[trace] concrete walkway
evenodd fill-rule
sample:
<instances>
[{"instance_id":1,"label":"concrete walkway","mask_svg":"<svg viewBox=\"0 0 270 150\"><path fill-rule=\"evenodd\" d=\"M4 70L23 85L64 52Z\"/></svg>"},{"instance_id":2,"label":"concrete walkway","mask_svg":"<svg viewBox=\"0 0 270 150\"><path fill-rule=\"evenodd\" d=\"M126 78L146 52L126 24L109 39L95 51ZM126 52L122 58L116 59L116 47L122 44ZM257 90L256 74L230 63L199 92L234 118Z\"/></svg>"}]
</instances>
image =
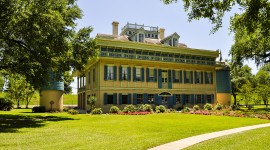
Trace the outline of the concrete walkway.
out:
<instances>
[{"instance_id":1,"label":"concrete walkway","mask_svg":"<svg viewBox=\"0 0 270 150\"><path fill-rule=\"evenodd\" d=\"M254 129L266 127L270 127L270 123L266 123L268 124L262 124L250 126L243 127L226 130L215 132L199 135L186 138L176 141L162 145L149 149L150 150L176 150L183 149L190 146L207 140L223 136L240 132Z\"/></svg>"}]
</instances>

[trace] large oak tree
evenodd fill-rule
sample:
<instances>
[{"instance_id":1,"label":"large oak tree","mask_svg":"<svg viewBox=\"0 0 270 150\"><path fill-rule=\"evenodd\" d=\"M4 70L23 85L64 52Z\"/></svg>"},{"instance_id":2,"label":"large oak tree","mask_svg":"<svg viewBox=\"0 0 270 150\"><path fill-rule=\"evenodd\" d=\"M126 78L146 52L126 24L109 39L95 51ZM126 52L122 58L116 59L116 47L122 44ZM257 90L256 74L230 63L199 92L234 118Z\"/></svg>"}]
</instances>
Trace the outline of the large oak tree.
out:
<instances>
[{"instance_id":1,"label":"large oak tree","mask_svg":"<svg viewBox=\"0 0 270 150\"><path fill-rule=\"evenodd\" d=\"M76 3L76 0L0 0L0 70L4 70L11 73L17 73L22 75L36 88L42 87L49 77L49 72L62 73L71 69L71 67L78 70L82 69L90 57L95 55L96 51L95 41L89 37L92 30L92 27L86 27L80 30L76 29L76 20L82 18L82 12Z\"/></svg>"}]
</instances>

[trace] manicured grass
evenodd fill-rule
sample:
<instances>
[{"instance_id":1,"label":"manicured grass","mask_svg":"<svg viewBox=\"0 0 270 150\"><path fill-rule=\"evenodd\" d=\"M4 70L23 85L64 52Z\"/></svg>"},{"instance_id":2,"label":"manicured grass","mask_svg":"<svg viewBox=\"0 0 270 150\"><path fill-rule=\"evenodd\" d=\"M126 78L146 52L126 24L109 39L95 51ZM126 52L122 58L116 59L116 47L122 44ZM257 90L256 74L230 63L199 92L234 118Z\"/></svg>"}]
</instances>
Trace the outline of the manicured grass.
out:
<instances>
[{"instance_id":1,"label":"manicured grass","mask_svg":"<svg viewBox=\"0 0 270 150\"><path fill-rule=\"evenodd\" d=\"M176 113L141 115L94 115L82 114L73 116L66 113L36 113L38 114L30 113L30 109L16 109L9 112L0 112L0 149L102 149L145 149L163 144L169 142L196 135L206 133L233 128L243 126L264 123L269 123L269 121L265 120L250 118L242 118L232 117L214 116L192 115Z\"/></svg>"},{"instance_id":2,"label":"manicured grass","mask_svg":"<svg viewBox=\"0 0 270 150\"><path fill-rule=\"evenodd\" d=\"M67 105L77 105L78 104L77 95L78 94L64 94L64 104Z\"/></svg>"},{"instance_id":3,"label":"manicured grass","mask_svg":"<svg viewBox=\"0 0 270 150\"><path fill-rule=\"evenodd\" d=\"M268 128L261 128L253 130L243 132L226 136L214 139L197 144L190 147L186 148L186 150L207 150L211 149L224 150L229 150L227 149L234 150L248 150L246 149L253 150L269 150L270 138L270 127L266 127Z\"/></svg>"}]
</instances>

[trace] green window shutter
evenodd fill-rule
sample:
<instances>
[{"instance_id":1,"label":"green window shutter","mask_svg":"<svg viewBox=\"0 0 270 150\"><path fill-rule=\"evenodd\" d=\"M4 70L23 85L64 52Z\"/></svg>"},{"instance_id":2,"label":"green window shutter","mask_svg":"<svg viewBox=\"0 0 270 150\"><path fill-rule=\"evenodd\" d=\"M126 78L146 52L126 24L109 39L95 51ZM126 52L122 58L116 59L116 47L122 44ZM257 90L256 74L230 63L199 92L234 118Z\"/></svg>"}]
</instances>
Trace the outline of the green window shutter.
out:
<instances>
[{"instance_id":1,"label":"green window shutter","mask_svg":"<svg viewBox=\"0 0 270 150\"><path fill-rule=\"evenodd\" d=\"M173 94L173 105L176 105L176 94Z\"/></svg>"},{"instance_id":2,"label":"green window shutter","mask_svg":"<svg viewBox=\"0 0 270 150\"><path fill-rule=\"evenodd\" d=\"M194 74L195 78L195 84L197 84L197 71L194 72L195 76Z\"/></svg>"},{"instance_id":3,"label":"green window shutter","mask_svg":"<svg viewBox=\"0 0 270 150\"><path fill-rule=\"evenodd\" d=\"M205 84L209 84L205 81L207 81L207 72L204 72L204 78Z\"/></svg>"},{"instance_id":4,"label":"green window shutter","mask_svg":"<svg viewBox=\"0 0 270 150\"><path fill-rule=\"evenodd\" d=\"M127 75L128 81L131 81L131 67L129 67L127 68L128 72L128 77Z\"/></svg>"},{"instance_id":5,"label":"green window shutter","mask_svg":"<svg viewBox=\"0 0 270 150\"><path fill-rule=\"evenodd\" d=\"M161 105L162 103L162 97L160 96L158 96L158 105Z\"/></svg>"},{"instance_id":6,"label":"green window shutter","mask_svg":"<svg viewBox=\"0 0 270 150\"><path fill-rule=\"evenodd\" d=\"M180 73L179 78L180 76L180 83L182 83L182 70L180 70L179 73Z\"/></svg>"},{"instance_id":7,"label":"green window shutter","mask_svg":"<svg viewBox=\"0 0 270 150\"><path fill-rule=\"evenodd\" d=\"M211 72L211 79L210 84L213 84L213 72Z\"/></svg>"},{"instance_id":8,"label":"green window shutter","mask_svg":"<svg viewBox=\"0 0 270 150\"><path fill-rule=\"evenodd\" d=\"M172 109L174 104L173 101L173 96L170 96L168 100L168 104L169 110L171 107Z\"/></svg>"},{"instance_id":9,"label":"green window shutter","mask_svg":"<svg viewBox=\"0 0 270 150\"><path fill-rule=\"evenodd\" d=\"M201 95L202 99L202 102L200 103L205 104L205 95Z\"/></svg>"},{"instance_id":10,"label":"green window shutter","mask_svg":"<svg viewBox=\"0 0 270 150\"><path fill-rule=\"evenodd\" d=\"M149 94L145 93L143 95L144 104L148 104L148 95Z\"/></svg>"},{"instance_id":11,"label":"green window shutter","mask_svg":"<svg viewBox=\"0 0 270 150\"><path fill-rule=\"evenodd\" d=\"M203 72L201 72L201 84L203 84L204 83L203 78Z\"/></svg>"},{"instance_id":12,"label":"green window shutter","mask_svg":"<svg viewBox=\"0 0 270 150\"><path fill-rule=\"evenodd\" d=\"M184 105L186 102L186 95L184 93L182 96L182 104Z\"/></svg>"},{"instance_id":13,"label":"green window shutter","mask_svg":"<svg viewBox=\"0 0 270 150\"><path fill-rule=\"evenodd\" d=\"M172 83L171 70L168 70L168 88L171 89L172 89Z\"/></svg>"},{"instance_id":14,"label":"green window shutter","mask_svg":"<svg viewBox=\"0 0 270 150\"><path fill-rule=\"evenodd\" d=\"M194 94L190 94L191 104L195 104Z\"/></svg>"},{"instance_id":15,"label":"green window shutter","mask_svg":"<svg viewBox=\"0 0 270 150\"><path fill-rule=\"evenodd\" d=\"M146 68L146 81L149 82L150 80L149 72L149 68Z\"/></svg>"},{"instance_id":16,"label":"green window shutter","mask_svg":"<svg viewBox=\"0 0 270 150\"><path fill-rule=\"evenodd\" d=\"M136 105L137 105L137 94L135 92L133 95L133 104Z\"/></svg>"},{"instance_id":17,"label":"green window shutter","mask_svg":"<svg viewBox=\"0 0 270 150\"><path fill-rule=\"evenodd\" d=\"M119 81L122 81L122 66L119 66Z\"/></svg>"},{"instance_id":18,"label":"green window shutter","mask_svg":"<svg viewBox=\"0 0 270 150\"><path fill-rule=\"evenodd\" d=\"M136 67L133 67L133 81L136 81Z\"/></svg>"},{"instance_id":19,"label":"green window shutter","mask_svg":"<svg viewBox=\"0 0 270 150\"><path fill-rule=\"evenodd\" d=\"M176 82L175 79L176 81L175 76L175 72L176 74L175 70L172 70L172 76L174 84Z\"/></svg>"},{"instance_id":20,"label":"green window shutter","mask_svg":"<svg viewBox=\"0 0 270 150\"><path fill-rule=\"evenodd\" d=\"M144 82L144 68L141 68L141 81Z\"/></svg>"},{"instance_id":21,"label":"green window shutter","mask_svg":"<svg viewBox=\"0 0 270 150\"><path fill-rule=\"evenodd\" d=\"M104 93L104 105L107 105L108 101L108 97L107 93Z\"/></svg>"},{"instance_id":22,"label":"green window shutter","mask_svg":"<svg viewBox=\"0 0 270 150\"><path fill-rule=\"evenodd\" d=\"M156 83L157 79L157 69L154 69L154 80Z\"/></svg>"},{"instance_id":23,"label":"green window shutter","mask_svg":"<svg viewBox=\"0 0 270 150\"><path fill-rule=\"evenodd\" d=\"M154 94L154 104L157 105L158 105L158 94Z\"/></svg>"},{"instance_id":24,"label":"green window shutter","mask_svg":"<svg viewBox=\"0 0 270 150\"><path fill-rule=\"evenodd\" d=\"M114 73L114 79L116 82L117 78L117 67L115 66L113 67Z\"/></svg>"},{"instance_id":25,"label":"green window shutter","mask_svg":"<svg viewBox=\"0 0 270 150\"><path fill-rule=\"evenodd\" d=\"M114 93L113 96L113 104L116 105L117 105L117 93Z\"/></svg>"},{"instance_id":26,"label":"green window shutter","mask_svg":"<svg viewBox=\"0 0 270 150\"><path fill-rule=\"evenodd\" d=\"M119 105L122 105L122 93L119 93Z\"/></svg>"},{"instance_id":27,"label":"green window shutter","mask_svg":"<svg viewBox=\"0 0 270 150\"><path fill-rule=\"evenodd\" d=\"M214 104L214 94L212 94L211 97L211 103Z\"/></svg>"},{"instance_id":28,"label":"green window shutter","mask_svg":"<svg viewBox=\"0 0 270 150\"><path fill-rule=\"evenodd\" d=\"M108 66L106 64L104 67L104 80L107 80L108 68Z\"/></svg>"},{"instance_id":29,"label":"green window shutter","mask_svg":"<svg viewBox=\"0 0 270 150\"><path fill-rule=\"evenodd\" d=\"M195 83L193 81L193 71L190 71L191 77L191 84Z\"/></svg>"},{"instance_id":30,"label":"green window shutter","mask_svg":"<svg viewBox=\"0 0 270 150\"><path fill-rule=\"evenodd\" d=\"M158 69L158 88L162 88L162 70L160 69Z\"/></svg>"},{"instance_id":31,"label":"green window shutter","mask_svg":"<svg viewBox=\"0 0 270 150\"><path fill-rule=\"evenodd\" d=\"M186 76L186 71L184 71L184 83L187 83Z\"/></svg>"},{"instance_id":32,"label":"green window shutter","mask_svg":"<svg viewBox=\"0 0 270 150\"><path fill-rule=\"evenodd\" d=\"M128 104L131 104L131 94L129 92L128 97Z\"/></svg>"}]
</instances>

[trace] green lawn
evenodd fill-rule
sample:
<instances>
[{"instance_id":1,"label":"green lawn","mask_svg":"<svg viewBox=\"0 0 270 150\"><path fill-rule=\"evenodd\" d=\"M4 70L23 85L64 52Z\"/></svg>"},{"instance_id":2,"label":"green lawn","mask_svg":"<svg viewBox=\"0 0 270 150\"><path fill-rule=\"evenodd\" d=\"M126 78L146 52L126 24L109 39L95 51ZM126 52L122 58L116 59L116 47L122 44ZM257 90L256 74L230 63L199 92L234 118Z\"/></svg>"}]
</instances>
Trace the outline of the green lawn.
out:
<instances>
[{"instance_id":1,"label":"green lawn","mask_svg":"<svg viewBox=\"0 0 270 150\"><path fill-rule=\"evenodd\" d=\"M231 135L226 136L211 140L203 142L187 148L184 150L207 150L211 149L224 150L229 150L227 149L234 150L269 150L270 138L270 127L266 127L268 128L262 128L243 132Z\"/></svg>"},{"instance_id":2,"label":"green lawn","mask_svg":"<svg viewBox=\"0 0 270 150\"><path fill-rule=\"evenodd\" d=\"M264 123L268 123L270 121L251 118L223 117L221 116L214 116L192 115L176 113L141 115L94 115L82 114L73 116L66 113L44 113L32 114L30 109L16 109L9 112L0 111L0 149L100 149L145 149L163 144L165 143L200 134L227 129L243 126Z\"/></svg>"}]
</instances>

